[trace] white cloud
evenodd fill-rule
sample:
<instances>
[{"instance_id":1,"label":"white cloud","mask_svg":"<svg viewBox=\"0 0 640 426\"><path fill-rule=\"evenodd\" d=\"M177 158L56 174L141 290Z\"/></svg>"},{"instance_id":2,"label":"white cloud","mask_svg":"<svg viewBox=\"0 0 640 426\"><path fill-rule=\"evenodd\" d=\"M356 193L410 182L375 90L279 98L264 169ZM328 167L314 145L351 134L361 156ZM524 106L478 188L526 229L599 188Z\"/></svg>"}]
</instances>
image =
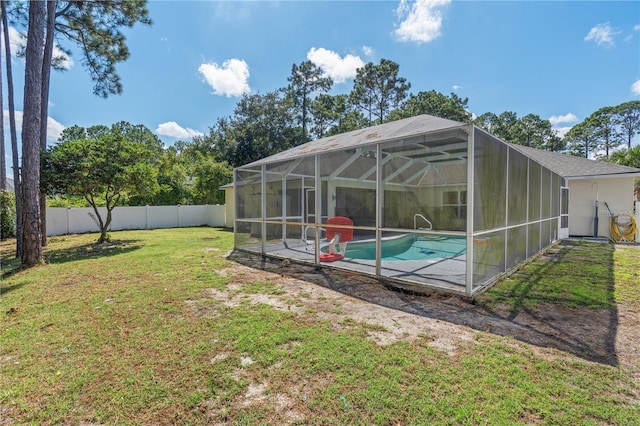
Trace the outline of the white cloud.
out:
<instances>
[{"instance_id":1,"label":"white cloud","mask_svg":"<svg viewBox=\"0 0 640 426\"><path fill-rule=\"evenodd\" d=\"M548 120L551 124L553 128L556 132L558 137L563 138L566 134L573 126L558 126L559 124L568 123L573 123L578 121L578 117L572 113L566 113L568 114L553 116L549 117Z\"/></svg>"},{"instance_id":2,"label":"white cloud","mask_svg":"<svg viewBox=\"0 0 640 426\"><path fill-rule=\"evenodd\" d=\"M184 139L191 138L195 136L203 136L203 133L189 128L185 128L179 125L175 121L172 121L159 124L155 132L160 135L167 136L175 138Z\"/></svg>"},{"instance_id":3,"label":"white cloud","mask_svg":"<svg viewBox=\"0 0 640 426\"><path fill-rule=\"evenodd\" d=\"M74 62L71 57L61 50L59 46L55 44L53 52L53 59L57 64L60 69L68 70L72 68L74 64Z\"/></svg>"},{"instance_id":4,"label":"white cloud","mask_svg":"<svg viewBox=\"0 0 640 426\"><path fill-rule=\"evenodd\" d=\"M58 122L54 119L52 117L48 117L47 126L47 140L51 142L57 141L61 135L63 130L64 130L65 126ZM19 135L21 133L23 116L23 111L15 111L16 130ZM8 139L9 133L9 110L3 110L4 118L5 134ZM18 136L19 138L22 136Z\"/></svg>"},{"instance_id":5,"label":"white cloud","mask_svg":"<svg viewBox=\"0 0 640 426\"><path fill-rule=\"evenodd\" d=\"M561 123L570 123L578 121L578 118L572 113L568 113L564 115L554 116L552 116L548 119L552 126L556 126Z\"/></svg>"},{"instance_id":6,"label":"white cloud","mask_svg":"<svg viewBox=\"0 0 640 426\"><path fill-rule=\"evenodd\" d=\"M19 32L13 27L9 27L9 40L11 49L11 53L14 58L16 54L21 51L26 47L26 35ZM4 34L2 32L2 37Z\"/></svg>"},{"instance_id":7,"label":"white cloud","mask_svg":"<svg viewBox=\"0 0 640 426\"><path fill-rule=\"evenodd\" d=\"M640 24L636 24L635 26L634 24L633 30L636 31L640 31Z\"/></svg>"},{"instance_id":8,"label":"white cloud","mask_svg":"<svg viewBox=\"0 0 640 426\"><path fill-rule=\"evenodd\" d=\"M213 13L215 18L219 20L223 20L227 22L236 22L239 20L244 20L251 17L251 5L243 2L214 2L214 8Z\"/></svg>"},{"instance_id":9,"label":"white cloud","mask_svg":"<svg viewBox=\"0 0 640 426\"><path fill-rule=\"evenodd\" d=\"M26 46L26 36L18 31L13 27L9 27L9 38L12 56L15 57L19 54L23 53ZM53 62L60 68L66 70L71 69L74 64L74 62L69 55L60 48L59 45L55 44L53 50ZM2 38L1 34L0 38Z\"/></svg>"},{"instance_id":10,"label":"white cloud","mask_svg":"<svg viewBox=\"0 0 640 426\"><path fill-rule=\"evenodd\" d=\"M357 74L356 70L364 66L364 62L357 56L349 54L342 58L335 52L322 48L311 48L307 55L307 59L312 62L323 70L325 74L332 78L335 83L342 83L350 78L354 78Z\"/></svg>"},{"instance_id":11,"label":"white cloud","mask_svg":"<svg viewBox=\"0 0 640 426\"><path fill-rule=\"evenodd\" d=\"M250 88L248 84L249 72L249 68L244 60L236 59L228 59L220 66L216 63L209 63L201 64L198 70L203 76L206 81L214 90L214 94L229 97L238 97L246 93L250 92Z\"/></svg>"},{"instance_id":12,"label":"white cloud","mask_svg":"<svg viewBox=\"0 0 640 426\"><path fill-rule=\"evenodd\" d=\"M563 127L554 127L553 130L555 130L558 137L563 138L569 131L573 126L567 126Z\"/></svg>"},{"instance_id":13,"label":"white cloud","mask_svg":"<svg viewBox=\"0 0 640 426\"><path fill-rule=\"evenodd\" d=\"M631 92L636 95L640 95L640 79L638 80L636 80L631 86Z\"/></svg>"},{"instance_id":14,"label":"white cloud","mask_svg":"<svg viewBox=\"0 0 640 426\"><path fill-rule=\"evenodd\" d=\"M368 57L372 57L374 54L375 53L373 48L369 46L363 46L362 49L364 55Z\"/></svg>"},{"instance_id":15,"label":"white cloud","mask_svg":"<svg viewBox=\"0 0 640 426\"><path fill-rule=\"evenodd\" d=\"M48 117L47 130L47 140L52 141L57 141L65 128L62 124L50 117Z\"/></svg>"},{"instance_id":16,"label":"white cloud","mask_svg":"<svg viewBox=\"0 0 640 426\"><path fill-rule=\"evenodd\" d=\"M410 3L406 0L401 0L396 12L400 21L398 28L394 32L397 39L404 42L409 42L428 43L441 36L442 18L441 8L451 3L451 0L420 0Z\"/></svg>"},{"instance_id":17,"label":"white cloud","mask_svg":"<svg viewBox=\"0 0 640 426\"><path fill-rule=\"evenodd\" d=\"M594 41L598 46L611 47L615 46L614 39L613 41L614 36L620 33L620 31L616 31L608 22L603 24L599 24L592 28L591 29L584 39L586 41Z\"/></svg>"},{"instance_id":18,"label":"white cloud","mask_svg":"<svg viewBox=\"0 0 640 426\"><path fill-rule=\"evenodd\" d=\"M458 85L453 85L452 88L452 90L456 91L462 88L462 86Z\"/></svg>"}]
</instances>

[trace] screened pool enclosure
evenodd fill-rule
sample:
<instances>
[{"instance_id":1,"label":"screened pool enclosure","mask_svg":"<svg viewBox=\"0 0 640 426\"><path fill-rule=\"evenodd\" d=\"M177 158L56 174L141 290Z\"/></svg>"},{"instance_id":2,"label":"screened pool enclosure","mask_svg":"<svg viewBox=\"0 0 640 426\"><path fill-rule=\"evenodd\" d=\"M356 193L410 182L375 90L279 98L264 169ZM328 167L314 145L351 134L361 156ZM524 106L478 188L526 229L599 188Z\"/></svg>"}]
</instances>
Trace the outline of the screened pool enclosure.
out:
<instances>
[{"instance_id":1,"label":"screened pool enclosure","mask_svg":"<svg viewBox=\"0 0 640 426\"><path fill-rule=\"evenodd\" d=\"M560 225L566 227L567 192L562 178L478 127L431 116L422 115L360 130L316 140L236 169L234 179L235 209L235 248L267 256L350 270L374 276L403 288L416 291L439 289L474 296L485 289L504 273L552 243L557 238Z\"/></svg>"}]
</instances>

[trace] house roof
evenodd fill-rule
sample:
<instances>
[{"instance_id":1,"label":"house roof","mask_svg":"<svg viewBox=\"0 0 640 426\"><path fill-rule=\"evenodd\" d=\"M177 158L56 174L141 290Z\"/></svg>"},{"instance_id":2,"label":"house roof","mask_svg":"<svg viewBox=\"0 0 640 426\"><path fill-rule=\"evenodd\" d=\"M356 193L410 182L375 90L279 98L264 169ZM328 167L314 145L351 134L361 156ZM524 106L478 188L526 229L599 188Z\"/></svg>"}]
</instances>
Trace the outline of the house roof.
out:
<instances>
[{"instance_id":1,"label":"house roof","mask_svg":"<svg viewBox=\"0 0 640 426\"><path fill-rule=\"evenodd\" d=\"M510 144L511 147L536 161L557 174L565 178L574 178L591 176L614 175L640 174L640 169L611 163L547 151L515 144Z\"/></svg>"}]
</instances>

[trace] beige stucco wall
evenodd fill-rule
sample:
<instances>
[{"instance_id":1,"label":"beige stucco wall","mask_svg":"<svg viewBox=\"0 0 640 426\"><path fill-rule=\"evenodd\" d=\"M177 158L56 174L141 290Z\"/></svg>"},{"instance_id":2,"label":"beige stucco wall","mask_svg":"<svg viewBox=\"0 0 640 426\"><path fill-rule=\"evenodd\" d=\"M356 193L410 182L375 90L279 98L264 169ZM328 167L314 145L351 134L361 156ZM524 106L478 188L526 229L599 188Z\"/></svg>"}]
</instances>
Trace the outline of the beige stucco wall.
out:
<instances>
[{"instance_id":1,"label":"beige stucco wall","mask_svg":"<svg viewBox=\"0 0 640 426\"><path fill-rule=\"evenodd\" d=\"M224 227L229 228L234 228L235 214L235 208L234 187L228 187L224 188L225 192L225 223Z\"/></svg>"},{"instance_id":2,"label":"beige stucco wall","mask_svg":"<svg viewBox=\"0 0 640 426\"><path fill-rule=\"evenodd\" d=\"M599 202L598 215L598 237L610 238L610 216L605 203L607 203L613 214L626 214L633 215L634 207L634 176L625 178L601 178L568 180L568 185L570 189L569 198L569 235L574 236L593 236L596 196Z\"/></svg>"}]
</instances>

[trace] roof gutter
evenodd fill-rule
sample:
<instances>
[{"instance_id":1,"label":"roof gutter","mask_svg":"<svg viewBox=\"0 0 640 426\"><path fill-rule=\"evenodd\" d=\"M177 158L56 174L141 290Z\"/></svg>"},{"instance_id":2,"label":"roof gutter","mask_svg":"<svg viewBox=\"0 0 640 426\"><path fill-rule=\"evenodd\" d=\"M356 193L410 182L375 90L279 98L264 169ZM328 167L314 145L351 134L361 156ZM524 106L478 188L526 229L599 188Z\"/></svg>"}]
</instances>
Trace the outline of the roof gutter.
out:
<instances>
[{"instance_id":1,"label":"roof gutter","mask_svg":"<svg viewBox=\"0 0 640 426\"><path fill-rule=\"evenodd\" d=\"M635 177L640 177L640 171L638 172L625 173L609 174L592 175L578 176L564 176L564 179L568 181L573 180L600 179L620 178Z\"/></svg>"}]
</instances>

